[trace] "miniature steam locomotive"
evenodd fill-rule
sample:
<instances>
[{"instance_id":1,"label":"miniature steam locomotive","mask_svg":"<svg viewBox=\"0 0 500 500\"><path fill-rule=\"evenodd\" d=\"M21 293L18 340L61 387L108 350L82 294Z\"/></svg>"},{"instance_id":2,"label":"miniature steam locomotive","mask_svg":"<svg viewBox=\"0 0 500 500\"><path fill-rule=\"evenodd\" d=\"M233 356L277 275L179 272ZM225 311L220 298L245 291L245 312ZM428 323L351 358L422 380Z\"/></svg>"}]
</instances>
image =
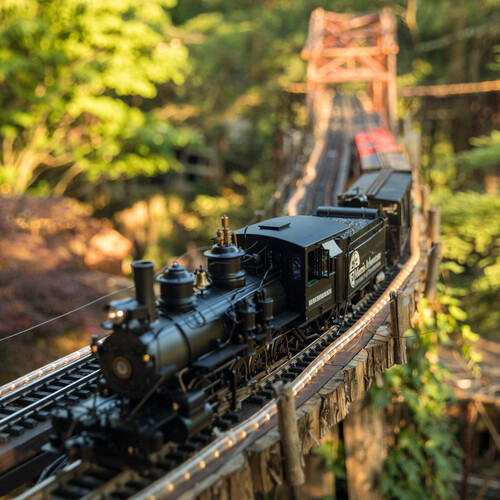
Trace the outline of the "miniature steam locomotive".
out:
<instances>
[{"instance_id":1,"label":"miniature steam locomotive","mask_svg":"<svg viewBox=\"0 0 500 500\"><path fill-rule=\"evenodd\" d=\"M210 250L206 251L207 269L201 267L192 274L176 262L157 278L160 294L155 298L153 262L137 261L133 263L136 297L112 302L108 305L108 320L102 325L112 333L101 342L94 338L90 348L99 361L103 377L95 398L79 405L59 410L53 416L53 446L78 456L122 460L124 453L128 458L145 459L170 441L183 442L210 424L214 416L228 408L236 409L240 402L254 391L260 380L289 358L291 349L302 346L336 323L340 324L351 307L385 277L384 273L399 260L408 238L411 221L411 172L385 169L365 174L339 199L339 207L319 207L315 216L284 216L257 223L231 233L226 216Z\"/></svg>"}]
</instances>

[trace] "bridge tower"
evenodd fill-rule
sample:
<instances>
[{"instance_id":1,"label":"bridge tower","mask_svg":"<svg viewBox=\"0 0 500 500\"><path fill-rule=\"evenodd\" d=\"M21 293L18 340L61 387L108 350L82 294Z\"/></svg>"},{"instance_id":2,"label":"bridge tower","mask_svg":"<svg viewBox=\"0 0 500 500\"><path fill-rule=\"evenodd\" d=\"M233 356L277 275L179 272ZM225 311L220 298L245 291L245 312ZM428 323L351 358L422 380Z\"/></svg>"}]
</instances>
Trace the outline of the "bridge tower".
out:
<instances>
[{"instance_id":1,"label":"bridge tower","mask_svg":"<svg viewBox=\"0 0 500 500\"><path fill-rule=\"evenodd\" d=\"M324 94L328 84L362 81L371 82L371 95L374 107L374 111L386 117L390 128L395 134L397 97L396 80L396 55L399 50L397 42L396 22L391 9L387 7L378 13L360 14L343 14L326 11L320 8L314 10L311 15L307 41L300 55L308 62L307 71L307 100L310 113L314 112L315 103Z\"/></svg>"}]
</instances>

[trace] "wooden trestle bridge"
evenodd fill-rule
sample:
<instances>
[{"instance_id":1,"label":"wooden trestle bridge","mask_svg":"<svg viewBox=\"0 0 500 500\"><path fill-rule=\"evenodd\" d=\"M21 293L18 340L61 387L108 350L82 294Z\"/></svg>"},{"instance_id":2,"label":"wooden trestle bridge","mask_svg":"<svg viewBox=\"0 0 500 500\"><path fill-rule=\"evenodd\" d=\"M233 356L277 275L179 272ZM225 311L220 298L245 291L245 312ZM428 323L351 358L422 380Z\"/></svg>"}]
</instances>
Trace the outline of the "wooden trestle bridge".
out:
<instances>
[{"instance_id":1,"label":"wooden trestle bridge","mask_svg":"<svg viewBox=\"0 0 500 500\"><path fill-rule=\"evenodd\" d=\"M394 17L389 10L360 16L331 13L318 9L312 13L307 42L302 53L308 64L308 101L313 127L304 144L308 154L298 155L299 160L278 190L269 207L274 213L309 214L319 205L335 205L338 194L344 191L352 175L354 133L373 120L382 120L395 131L396 88L395 79L397 46ZM303 359L297 361L297 376L290 383L296 410L296 433L302 455L307 457L312 447L335 436L336 424L347 418L344 433L349 468L355 470L361 454L372 452L379 446L375 432L370 440L365 434L362 443L353 429L357 422L369 419L359 402L377 376L396 364L406 362L404 332L408 328L422 293L433 296L440 251L438 214L430 209L427 189L419 184L418 156L409 159L415 172L413 187L416 202L411 240L411 253L385 291L374 301L363 303L345 326L341 337L332 334L331 341L313 344ZM256 395L262 399L261 408L238 422L220 422L219 428L227 429L214 440L196 450L178 447L179 459L147 478L132 469L113 474L107 469L74 463L24 494L22 498L254 498L256 494L266 494L284 482L297 489L304 478L300 472L291 478L294 464L284 466L285 444L278 430L278 399L268 390ZM83 349L0 388L0 494L40 472L55 458L41 448L50 433L49 409L59 402L67 404L88 398L91 393L88 384L99 376L99 368L87 349ZM335 83L369 81L369 98L364 101L332 94ZM375 464L352 488L360 495L375 488L373 475L378 470ZM365 109L368 99L372 109Z\"/></svg>"}]
</instances>

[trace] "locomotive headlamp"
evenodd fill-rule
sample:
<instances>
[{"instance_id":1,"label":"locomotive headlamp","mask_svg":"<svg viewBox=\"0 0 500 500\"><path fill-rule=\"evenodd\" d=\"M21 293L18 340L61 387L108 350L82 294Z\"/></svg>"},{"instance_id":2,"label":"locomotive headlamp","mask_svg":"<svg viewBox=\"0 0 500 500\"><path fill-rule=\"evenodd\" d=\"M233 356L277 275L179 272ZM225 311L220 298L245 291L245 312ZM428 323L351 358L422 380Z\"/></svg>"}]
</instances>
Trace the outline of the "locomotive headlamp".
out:
<instances>
[{"instance_id":1,"label":"locomotive headlamp","mask_svg":"<svg viewBox=\"0 0 500 500\"><path fill-rule=\"evenodd\" d=\"M118 309L112 306L110 306L108 312L108 317L115 325L119 325L123 323L125 319L126 316L125 311L121 310L123 309Z\"/></svg>"},{"instance_id":2,"label":"locomotive headlamp","mask_svg":"<svg viewBox=\"0 0 500 500\"><path fill-rule=\"evenodd\" d=\"M132 372L132 366L129 360L122 356L118 356L113 360L112 364L112 368L115 375L121 379L127 379L131 376Z\"/></svg>"}]
</instances>

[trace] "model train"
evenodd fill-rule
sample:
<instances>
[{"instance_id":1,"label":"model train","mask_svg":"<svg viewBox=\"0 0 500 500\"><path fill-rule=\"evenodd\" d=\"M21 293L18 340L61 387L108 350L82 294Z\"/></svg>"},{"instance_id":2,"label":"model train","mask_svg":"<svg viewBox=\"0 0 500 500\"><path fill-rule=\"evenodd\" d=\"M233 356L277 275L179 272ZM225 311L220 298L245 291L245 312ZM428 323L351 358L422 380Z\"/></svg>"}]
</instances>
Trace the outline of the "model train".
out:
<instances>
[{"instance_id":1,"label":"model train","mask_svg":"<svg viewBox=\"0 0 500 500\"><path fill-rule=\"evenodd\" d=\"M159 297L155 299L153 262L139 261L133 263L136 297L112 302L108 305L108 320L102 325L112 332L104 341L93 340L91 349L99 361L103 375L98 396L92 401L56 412L53 418L53 445L85 454L120 457L123 453L142 458L158 450L168 441L183 442L211 423L214 414L227 407L236 408L240 400L253 392L260 379L289 358L291 348L301 346L335 323L341 323L348 309L385 277L386 270L398 261L408 238L411 220L411 173L383 169L362 176L339 200L339 207L319 207L315 216L284 216L257 223L231 233L226 216L210 250L206 251L207 269L201 268L192 273L175 263L159 276Z\"/></svg>"}]
</instances>

